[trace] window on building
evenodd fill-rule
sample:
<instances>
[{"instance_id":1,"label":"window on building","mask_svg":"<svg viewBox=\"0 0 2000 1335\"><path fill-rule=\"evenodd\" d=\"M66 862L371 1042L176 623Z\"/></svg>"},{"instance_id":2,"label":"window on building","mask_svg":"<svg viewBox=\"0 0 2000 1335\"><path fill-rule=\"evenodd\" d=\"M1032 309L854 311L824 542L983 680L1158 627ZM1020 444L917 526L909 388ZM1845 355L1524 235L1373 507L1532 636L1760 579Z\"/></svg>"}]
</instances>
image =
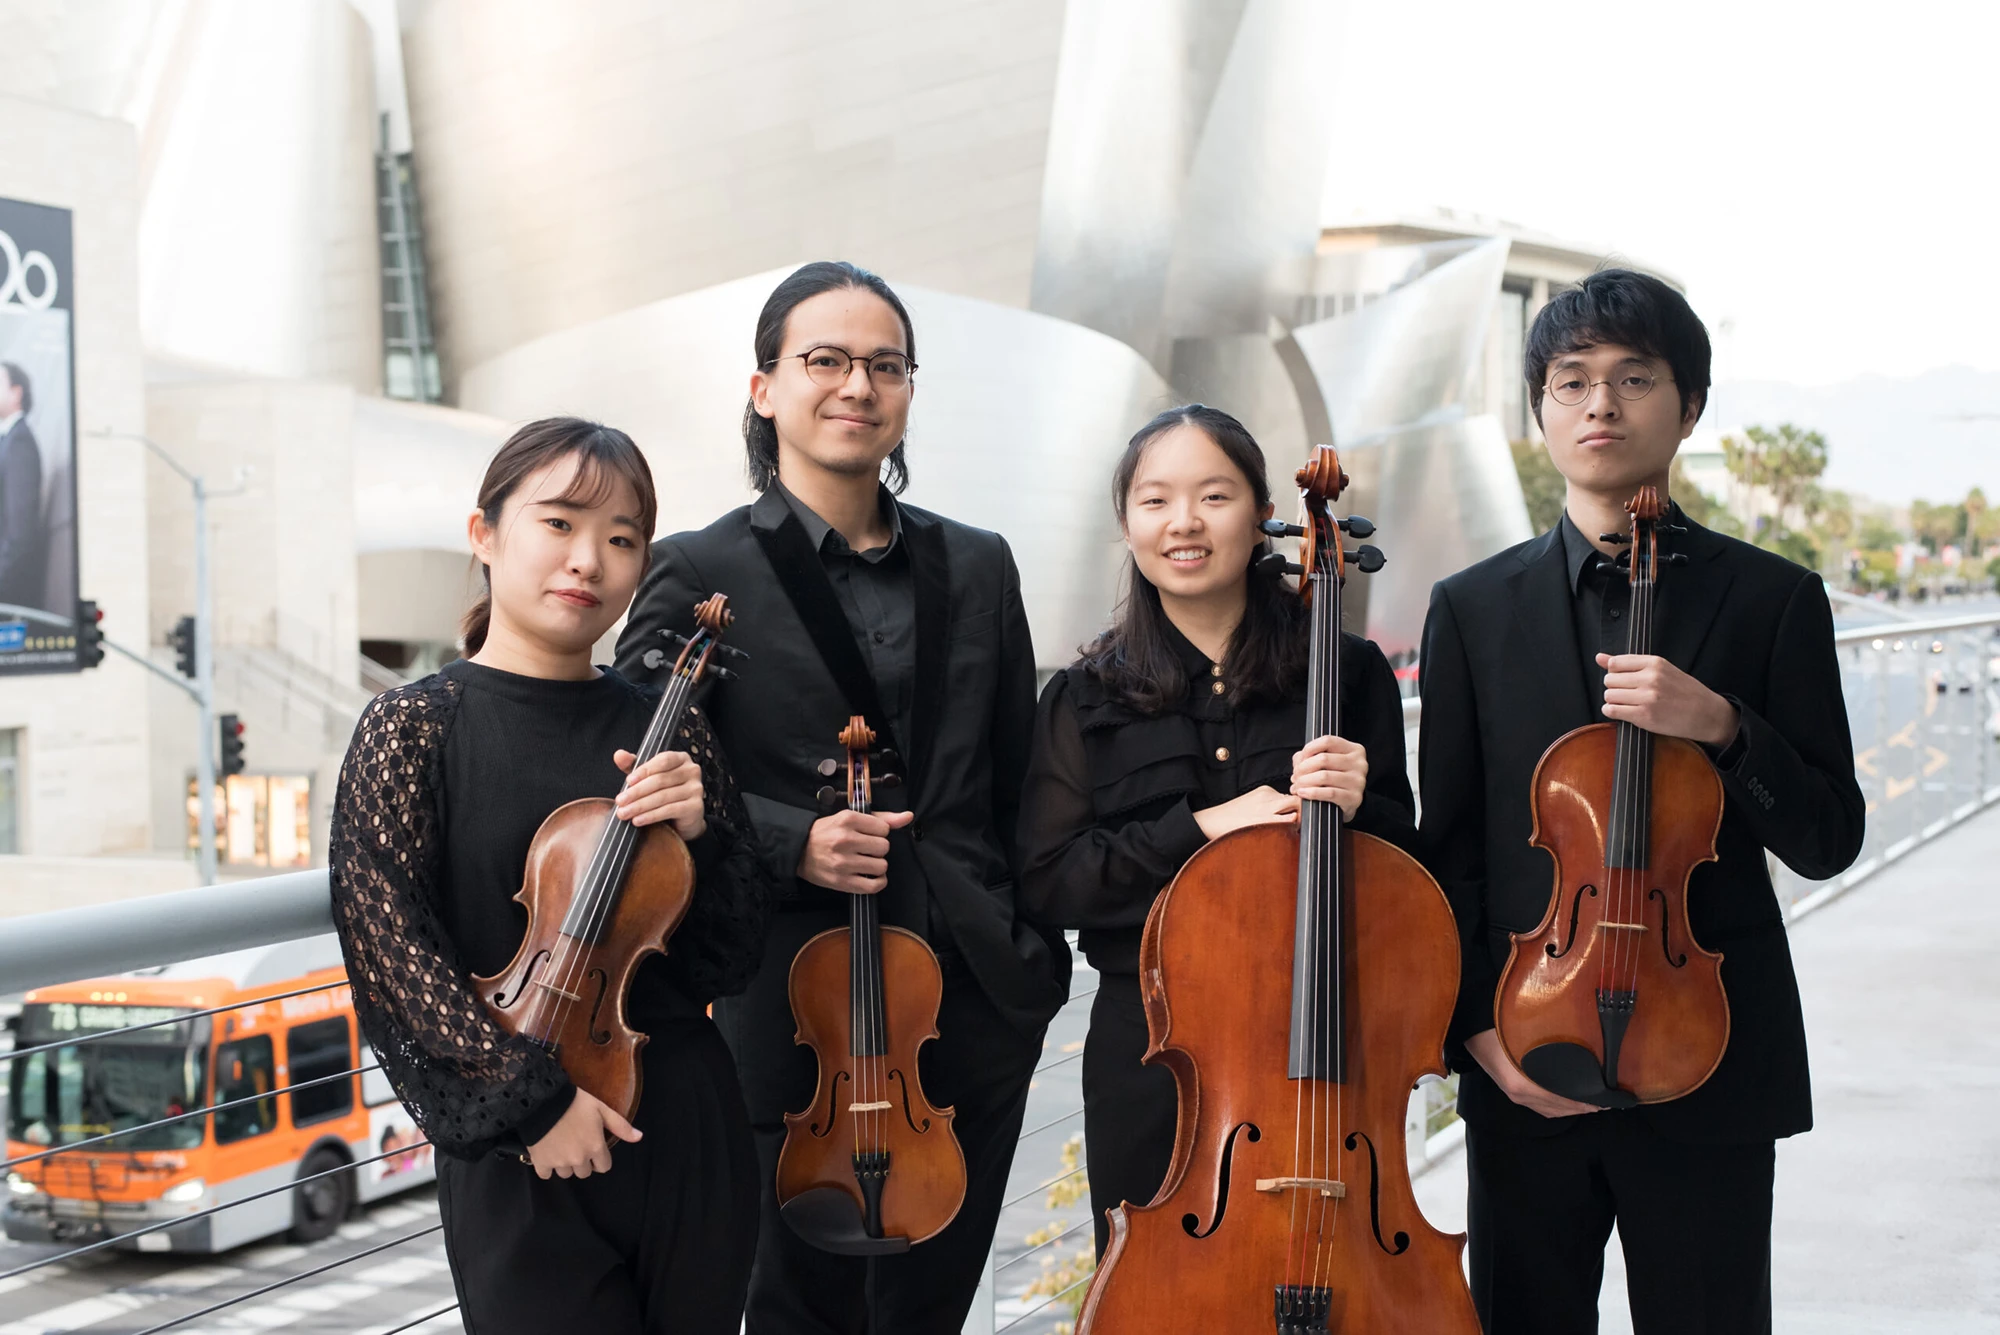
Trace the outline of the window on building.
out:
<instances>
[{"instance_id":1,"label":"window on building","mask_svg":"<svg viewBox=\"0 0 2000 1335\"><path fill-rule=\"evenodd\" d=\"M18 729L0 730L0 854L16 854L21 852L19 762L22 732Z\"/></svg>"},{"instance_id":2,"label":"window on building","mask_svg":"<svg viewBox=\"0 0 2000 1335\"><path fill-rule=\"evenodd\" d=\"M215 789L217 859L224 864L306 868L312 864L311 781L308 776L266 775L231 775ZM187 846L191 852L199 845L199 816L196 781L190 776L187 786Z\"/></svg>"},{"instance_id":3,"label":"window on building","mask_svg":"<svg viewBox=\"0 0 2000 1335\"><path fill-rule=\"evenodd\" d=\"M224 1043L217 1051L215 1074L215 1105L219 1105L273 1091L276 1083L273 1041L267 1034ZM227 1144L267 1133L276 1126L276 1098L266 1098L216 1111L213 1115L217 1144Z\"/></svg>"},{"instance_id":4,"label":"window on building","mask_svg":"<svg viewBox=\"0 0 2000 1335\"><path fill-rule=\"evenodd\" d=\"M287 1035L287 1083L293 1087L291 1112L294 1126L301 1126L345 1114L354 1108L354 1082L351 1075L306 1089L295 1088L308 1082L351 1072L350 1025L345 1016L293 1027Z\"/></svg>"},{"instance_id":5,"label":"window on building","mask_svg":"<svg viewBox=\"0 0 2000 1335\"><path fill-rule=\"evenodd\" d=\"M1509 284L1503 285L1495 312L1502 362L1498 369L1497 404L1501 423L1510 440L1528 439L1531 435L1529 404L1521 368L1528 326L1528 309L1531 298L1530 289Z\"/></svg>"}]
</instances>

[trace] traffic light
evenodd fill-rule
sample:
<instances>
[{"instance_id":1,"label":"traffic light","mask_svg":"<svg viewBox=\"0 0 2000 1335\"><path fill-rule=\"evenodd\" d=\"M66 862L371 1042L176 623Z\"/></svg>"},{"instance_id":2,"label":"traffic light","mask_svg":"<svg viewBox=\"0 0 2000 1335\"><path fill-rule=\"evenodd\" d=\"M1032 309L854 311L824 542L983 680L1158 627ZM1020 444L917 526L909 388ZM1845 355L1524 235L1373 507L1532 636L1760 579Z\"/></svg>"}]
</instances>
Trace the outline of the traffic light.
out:
<instances>
[{"instance_id":1,"label":"traffic light","mask_svg":"<svg viewBox=\"0 0 2000 1335\"><path fill-rule=\"evenodd\" d=\"M102 641L101 623L103 615L93 600L79 601L76 619L76 650L78 667L86 669L100 665L104 657Z\"/></svg>"},{"instance_id":2,"label":"traffic light","mask_svg":"<svg viewBox=\"0 0 2000 1335\"><path fill-rule=\"evenodd\" d=\"M246 728L235 713L227 713L219 716L220 747L218 777L223 778L242 773L245 767L243 736Z\"/></svg>"},{"instance_id":3,"label":"traffic light","mask_svg":"<svg viewBox=\"0 0 2000 1335\"><path fill-rule=\"evenodd\" d=\"M176 668L187 678L194 679L197 674L195 639L195 619L191 616L183 616L176 623L169 637L169 643L176 651Z\"/></svg>"}]
</instances>

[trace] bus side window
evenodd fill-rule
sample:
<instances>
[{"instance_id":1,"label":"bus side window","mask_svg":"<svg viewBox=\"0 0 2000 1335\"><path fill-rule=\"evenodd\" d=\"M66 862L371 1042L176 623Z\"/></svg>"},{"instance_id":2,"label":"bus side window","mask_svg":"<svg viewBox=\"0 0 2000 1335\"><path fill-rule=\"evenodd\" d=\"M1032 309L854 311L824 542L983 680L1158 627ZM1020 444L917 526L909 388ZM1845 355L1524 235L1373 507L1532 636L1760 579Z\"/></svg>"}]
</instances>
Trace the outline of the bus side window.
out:
<instances>
[{"instance_id":1,"label":"bus side window","mask_svg":"<svg viewBox=\"0 0 2000 1335\"><path fill-rule=\"evenodd\" d=\"M290 1096L293 1126L301 1126L350 1113L354 1106L354 1079L333 1079L308 1089L295 1088L312 1080L350 1073L350 1028L347 1018L343 1016L293 1027L287 1034L288 1062L287 1081L295 1090Z\"/></svg>"},{"instance_id":2,"label":"bus side window","mask_svg":"<svg viewBox=\"0 0 2000 1335\"><path fill-rule=\"evenodd\" d=\"M365 1106L372 1108L395 1101L397 1096L385 1072L379 1069L378 1059L372 1049L364 1042L361 1046L359 1065L363 1068L362 1083L362 1098Z\"/></svg>"},{"instance_id":3,"label":"bus side window","mask_svg":"<svg viewBox=\"0 0 2000 1335\"><path fill-rule=\"evenodd\" d=\"M215 1104L221 1104L271 1092L276 1084L273 1042L268 1035L258 1035L223 1044L218 1048L215 1063ZM227 1144L272 1131L276 1123L276 1098L269 1098L218 1111L213 1114L217 1144Z\"/></svg>"}]
</instances>

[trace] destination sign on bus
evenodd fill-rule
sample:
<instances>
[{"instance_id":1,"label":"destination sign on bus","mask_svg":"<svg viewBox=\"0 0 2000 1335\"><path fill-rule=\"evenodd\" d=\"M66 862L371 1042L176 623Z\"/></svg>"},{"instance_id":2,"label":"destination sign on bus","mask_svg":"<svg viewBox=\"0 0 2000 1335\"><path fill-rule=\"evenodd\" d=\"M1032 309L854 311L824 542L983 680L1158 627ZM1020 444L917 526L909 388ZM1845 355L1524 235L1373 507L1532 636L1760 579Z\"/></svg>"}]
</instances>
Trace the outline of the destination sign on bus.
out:
<instances>
[{"instance_id":1,"label":"destination sign on bus","mask_svg":"<svg viewBox=\"0 0 2000 1335\"><path fill-rule=\"evenodd\" d=\"M24 1005L20 1020L20 1043L28 1045L84 1038L134 1026L152 1026L119 1036L117 1042L172 1044L184 1044L190 1040L190 1022L178 1018L186 1014L185 1008L163 1006L53 1002Z\"/></svg>"}]
</instances>

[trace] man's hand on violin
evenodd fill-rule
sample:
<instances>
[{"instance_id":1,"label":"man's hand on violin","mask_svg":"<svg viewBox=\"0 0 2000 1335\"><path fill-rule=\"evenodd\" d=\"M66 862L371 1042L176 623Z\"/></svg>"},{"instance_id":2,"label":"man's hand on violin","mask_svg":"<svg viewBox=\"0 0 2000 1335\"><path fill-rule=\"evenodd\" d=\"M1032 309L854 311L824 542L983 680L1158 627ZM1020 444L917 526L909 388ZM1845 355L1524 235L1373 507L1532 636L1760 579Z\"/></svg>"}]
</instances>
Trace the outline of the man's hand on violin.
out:
<instances>
[{"instance_id":1,"label":"man's hand on violin","mask_svg":"<svg viewBox=\"0 0 2000 1335\"><path fill-rule=\"evenodd\" d=\"M890 832L908 825L914 818L914 812L865 813L848 810L820 818L812 826L798 864L797 875L812 884L852 894L876 894L886 886Z\"/></svg>"},{"instance_id":2,"label":"man's hand on violin","mask_svg":"<svg viewBox=\"0 0 2000 1335\"><path fill-rule=\"evenodd\" d=\"M611 1166L611 1138L634 1144L643 1136L624 1118L586 1091L578 1089L569 1108L555 1126L528 1149L529 1160L539 1177L583 1178L608 1171Z\"/></svg>"},{"instance_id":3,"label":"man's hand on violin","mask_svg":"<svg viewBox=\"0 0 2000 1335\"><path fill-rule=\"evenodd\" d=\"M1547 1118L1558 1118L1602 1111L1598 1106L1572 1100L1556 1094L1535 1082L1518 1069L1505 1053L1493 1028L1468 1037L1465 1044L1467 1050L1481 1065L1509 1099Z\"/></svg>"},{"instance_id":4,"label":"man's hand on violin","mask_svg":"<svg viewBox=\"0 0 2000 1335\"><path fill-rule=\"evenodd\" d=\"M1736 736L1740 721L1737 709L1721 696L1662 658L1654 655L1611 655L1597 654L1596 663L1606 670L1604 715L1612 720L1628 722L1655 734L1685 738L1715 747L1727 746Z\"/></svg>"},{"instance_id":5,"label":"man's hand on violin","mask_svg":"<svg viewBox=\"0 0 2000 1335\"><path fill-rule=\"evenodd\" d=\"M616 815L639 827L666 820L683 840L692 841L706 832L701 768L686 752L662 752L634 771L635 753L621 750L614 753L614 763L629 776L625 786L615 799Z\"/></svg>"},{"instance_id":6,"label":"man's hand on violin","mask_svg":"<svg viewBox=\"0 0 2000 1335\"><path fill-rule=\"evenodd\" d=\"M1345 819L1353 819L1365 792L1368 764L1365 748L1352 740L1330 735L1315 739L1293 757L1292 794L1301 799L1336 803Z\"/></svg>"}]
</instances>

